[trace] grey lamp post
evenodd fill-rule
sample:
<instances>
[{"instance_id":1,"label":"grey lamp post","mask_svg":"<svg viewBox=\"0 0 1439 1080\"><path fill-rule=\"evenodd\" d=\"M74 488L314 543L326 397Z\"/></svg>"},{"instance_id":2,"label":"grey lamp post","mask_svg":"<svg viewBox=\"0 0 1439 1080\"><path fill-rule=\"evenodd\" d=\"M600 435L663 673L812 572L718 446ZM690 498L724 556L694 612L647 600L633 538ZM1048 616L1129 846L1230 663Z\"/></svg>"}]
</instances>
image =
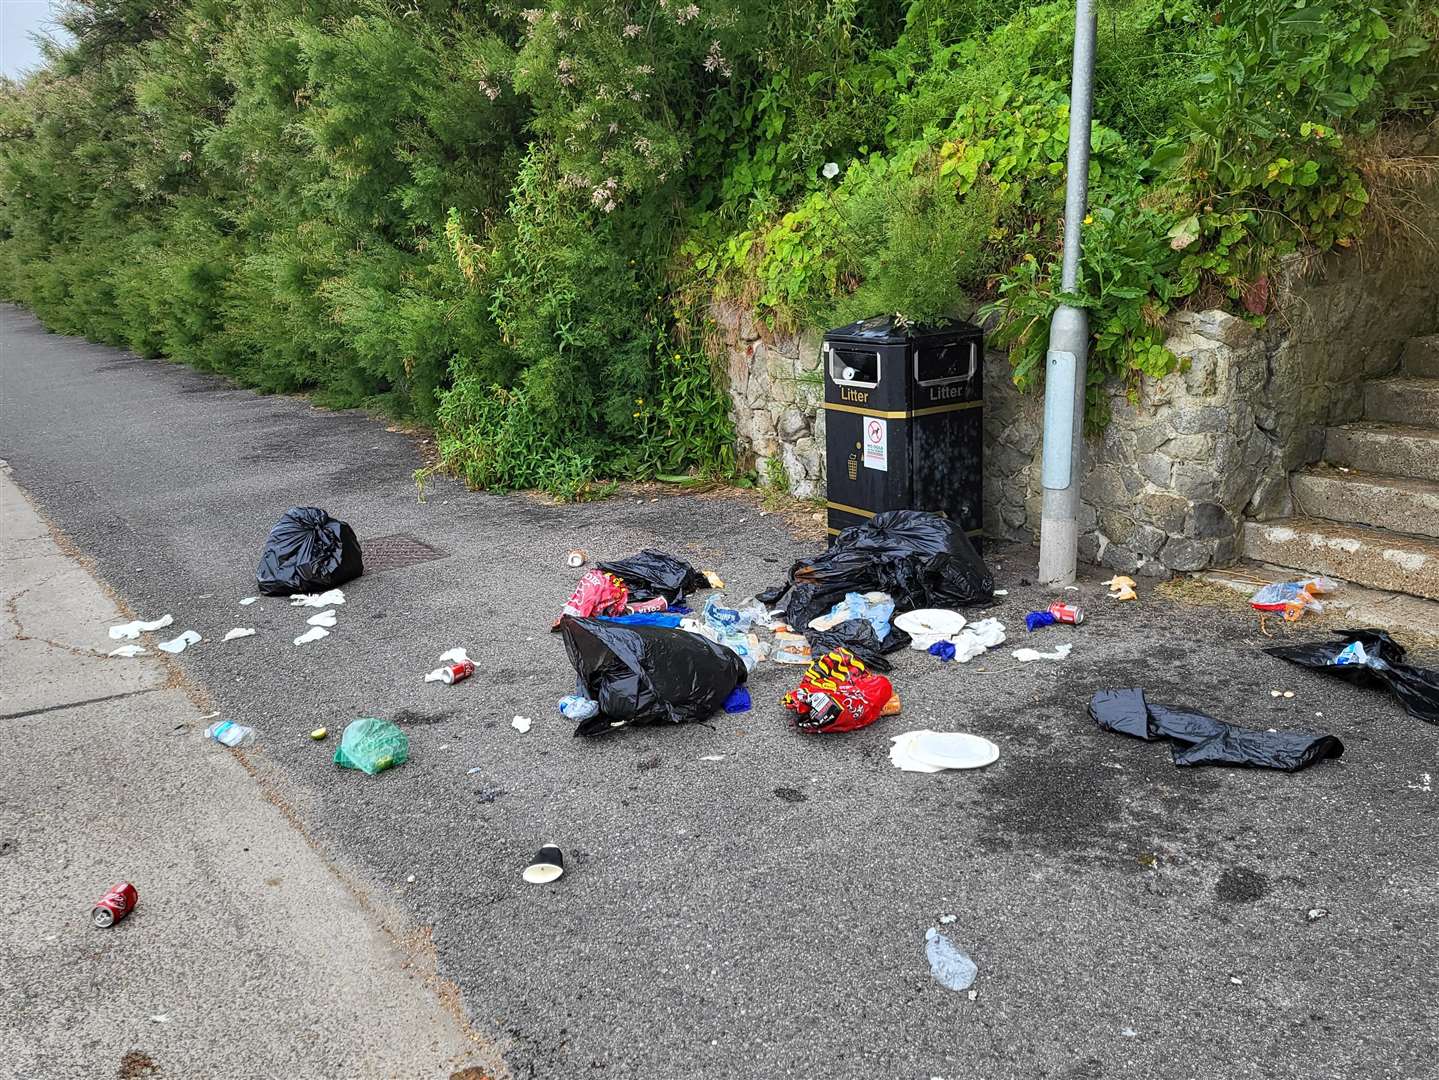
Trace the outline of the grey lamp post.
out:
<instances>
[{"instance_id":1,"label":"grey lamp post","mask_svg":"<svg viewBox=\"0 0 1439 1080\"><path fill-rule=\"evenodd\" d=\"M1043 496L1038 574L1040 584L1066 585L1074 581L1077 558L1083 419L1085 402L1086 362L1089 335L1086 311L1061 303L1052 316L1046 367L1042 470ZM1066 293L1076 290L1079 276L1083 221L1086 216L1096 28L1093 0L1077 0L1075 41L1073 57L1062 275L1062 288Z\"/></svg>"}]
</instances>

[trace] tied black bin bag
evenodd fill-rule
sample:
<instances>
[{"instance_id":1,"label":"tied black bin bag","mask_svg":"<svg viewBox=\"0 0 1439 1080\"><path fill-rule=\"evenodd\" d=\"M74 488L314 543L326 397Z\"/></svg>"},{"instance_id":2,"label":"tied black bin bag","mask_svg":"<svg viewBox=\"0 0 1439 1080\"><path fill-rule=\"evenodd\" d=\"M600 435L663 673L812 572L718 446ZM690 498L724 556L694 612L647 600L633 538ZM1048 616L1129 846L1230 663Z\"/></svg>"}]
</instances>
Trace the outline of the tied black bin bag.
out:
<instances>
[{"instance_id":1,"label":"tied black bin bag","mask_svg":"<svg viewBox=\"0 0 1439 1080\"><path fill-rule=\"evenodd\" d=\"M597 568L624 580L632 602L643 602L662 596L671 607L682 604L687 593L708 587L707 579L688 563L659 550L648 548L626 559L598 563Z\"/></svg>"},{"instance_id":2,"label":"tied black bin bag","mask_svg":"<svg viewBox=\"0 0 1439 1080\"><path fill-rule=\"evenodd\" d=\"M1375 629L1349 629L1336 631L1340 641L1269 647L1263 650L1267 654L1338 677L1359 686L1388 688L1408 714L1430 723L1439 724L1439 670L1422 668L1405 662L1406 650L1384 631Z\"/></svg>"},{"instance_id":3,"label":"tied black bin bag","mask_svg":"<svg viewBox=\"0 0 1439 1080\"><path fill-rule=\"evenodd\" d=\"M618 624L589 618L564 617L559 626L569 658L578 675L579 691L598 703L599 714L579 723L575 736L597 735L630 724L684 723L703 720L717 711L736 686L746 681L746 668L737 653L700 635L666 627Z\"/></svg>"},{"instance_id":4,"label":"tied black bin bag","mask_svg":"<svg viewBox=\"0 0 1439 1080\"><path fill-rule=\"evenodd\" d=\"M849 592L885 591L894 598L897 613L925 607L948 608L990 603L993 595L993 577L961 527L936 514L912 510L894 510L877 514L866 523L843 530L827 551L794 564L786 584L759 594L760 601L771 606L787 593L786 621L799 632L807 628L810 620L826 613Z\"/></svg>"},{"instance_id":5,"label":"tied black bin bag","mask_svg":"<svg viewBox=\"0 0 1439 1080\"><path fill-rule=\"evenodd\" d=\"M276 596L327 591L361 575L363 571L360 544L348 523L333 519L325 510L314 507L296 507L288 510L270 532L256 573L257 588L263 595Z\"/></svg>"}]
</instances>

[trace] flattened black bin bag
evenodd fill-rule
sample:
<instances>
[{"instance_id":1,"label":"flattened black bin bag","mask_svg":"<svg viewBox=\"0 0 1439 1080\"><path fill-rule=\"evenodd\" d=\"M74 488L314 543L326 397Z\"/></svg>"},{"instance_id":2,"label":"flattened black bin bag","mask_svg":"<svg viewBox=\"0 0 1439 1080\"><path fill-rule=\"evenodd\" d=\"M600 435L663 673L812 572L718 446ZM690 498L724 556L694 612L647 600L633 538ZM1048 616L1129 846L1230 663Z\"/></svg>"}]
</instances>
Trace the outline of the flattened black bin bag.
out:
<instances>
[{"instance_id":1,"label":"flattened black bin bag","mask_svg":"<svg viewBox=\"0 0 1439 1080\"><path fill-rule=\"evenodd\" d=\"M1335 631L1338 641L1278 646L1263 649L1267 654L1335 676L1362 687L1387 687L1410 716L1439 725L1439 670L1422 668L1405 661L1406 650L1384 631L1375 629L1348 629ZM1356 643L1362 648L1362 658L1350 647Z\"/></svg>"},{"instance_id":2,"label":"flattened black bin bag","mask_svg":"<svg viewBox=\"0 0 1439 1080\"><path fill-rule=\"evenodd\" d=\"M1196 711L1147 702L1142 688L1096 691L1089 707L1089 714L1102 729L1149 741L1164 739L1171 741L1173 762L1177 766L1228 765L1256 767L1295 772L1328 757L1342 756L1343 743L1333 735L1260 730L1233 725Z\"/></svg>"},{"instance_id":3,"label":"flattened black bin bag","mask_svg":"<svg viewBox=\"0 0 1439 1080\"><path fill-rule=\"evenodd\" d=\"M324 510L316 507L295 507L287 511L269 533L256 574L257 588L264 595L275 596L326 591L362 575L363 569L360 545L351 527L346 523L333 518Z\"/></svg>"},{"instance_id":4,"label":"flattened black bin bag","mask_svg":"<svg viewBox=\"0 0 1439 1080\"><path fill-rule=\"evenodd\" d=\"M735 652L695 633L665 627L618 624L595 619L564 617L559 627L571 662L579 676L579 691L598 703L599 714L579 723L575 736L595 735L629 724L683 723L703 720L719 710L730 693L747 678L744 664Z\"/></svg>"},{"instance_id":5,"label":"flattened black bin bag","mask_svg":"<svg viewBox=\"0 0 1439 1080\"><path fill-rule=\"evenodd\" d=\"M773 605L788 592L785 620L798 631L805 631L811 619L826 613L849 592L885 591L894 598L897 613L925 607L951 608L992 602L994 578L960 526L936 514L908 509L881 512L865 523L841 531L828 551L794 563L785 584L758 595L762 602Z\"/></svg>"}]
</instances>

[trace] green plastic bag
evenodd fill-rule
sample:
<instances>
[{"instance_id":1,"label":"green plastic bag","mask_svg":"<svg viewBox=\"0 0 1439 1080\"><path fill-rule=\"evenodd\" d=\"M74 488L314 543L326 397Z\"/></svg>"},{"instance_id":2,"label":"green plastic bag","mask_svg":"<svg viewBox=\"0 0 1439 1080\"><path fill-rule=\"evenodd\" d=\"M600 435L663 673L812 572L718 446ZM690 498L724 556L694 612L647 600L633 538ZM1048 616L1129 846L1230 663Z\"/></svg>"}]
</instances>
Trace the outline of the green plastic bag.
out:
<instances>
[{"instance_id":1,"label":"green plastic bag","mask_svg":"<svg viewBox=\"0 0 1439 1080\"><path fill-rule=\"evenodd\" d=\"M334 762L343 767L359 769L371 776L389 768L404 763L408 757L408 739L404 732L390 721L366 717L351 721L344 730L341 741L334 754Z\"/></svg>"}]
</instances>

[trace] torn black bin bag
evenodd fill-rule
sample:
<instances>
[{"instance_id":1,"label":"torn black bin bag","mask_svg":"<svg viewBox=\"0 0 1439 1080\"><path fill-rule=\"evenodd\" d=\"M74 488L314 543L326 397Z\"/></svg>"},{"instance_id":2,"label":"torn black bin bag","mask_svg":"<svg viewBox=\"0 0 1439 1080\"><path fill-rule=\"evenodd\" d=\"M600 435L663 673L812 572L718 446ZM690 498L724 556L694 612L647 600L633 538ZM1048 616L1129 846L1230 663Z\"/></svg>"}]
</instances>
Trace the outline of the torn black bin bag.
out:
<instances>
[{"instance_id":1,"label":"torn black bin bag","mask_svg":"<svg viewBox=\"0 0 1439 1080\"><path fill-rule=\"evenodd\" d=\"M805 630L812 656L819 657L839 648L846 648L873 670L883 673L891 671L893 666L883 655L909 646L912 640L908 633L892 626L888 635L883 640L878 637L872 624L867 619L852 619L838 624L826 631Z\"/></svg>"},{"instance_id":2,"label":"torn black bin bag","mask_svg":"<svg viewBox=\"0 0 1439 1080\"><path fill-rule=\"evenodd\" d=\"M887 591L894 599L897 613L925 607L949 608L993 602L993 577L961 527L940 516L923 511L897 510L878 513L868 521L841 531L828 550L793 564L785 584L759 594L760 601L773 606L787 593L786 622L802 632L812 619L826 613L849 592Z\"/></svg>"},{"instance_id":3,"label":"torn black bin bag","mask_svg":"<svg viewBox=\"0 0 1439 1080\"><path fill-rule=\"evenodd\" d=\"M643 602L662 595L671 607L682 604L687 593L708 587L707 579L690 564L659 550L647 548L626 559L597 563L598 569L612 574L626 582L631 602Z\"/></svg>"},{"instance_id":4,"label":"torn black bin bag","mask_svg":"<svg viewBox=\"0 0 1439 1080\"><path fill-rule=\"evenodd\" d=\"M363 569L360 545L351 527L346 523L333 518L324 510L316 507L295 507L288 510L270 531L256 573L257 588L260 593L270 596L323 592L362 575Z\"/></svg>"},{"instance_id":5,"label":"torn black bin bag","mask_svg":"<svg viewBox=\"0 0 1439 1080\"><path fill-rule=\"evenodd\" d=\"M1361 687L1386 687L1391 691L1408 714L1427 722L1439 724L1439 671L1418 667L1405 661L1406 650L1381 629L1348 629L1335 631L1338 641L1269 647L1262 650L1267 654L1338 677ZM1338 658L1356 642L1362 646L1365 656L1362 660L1356 658L1352 649L1342 663Z\"/></svg>"},{"instance_id":6,"label":"torn black bin bag","mask_svg":"<svg viewBox=\"0 0 1439 1080\"><path fill-rule=\"evenodd\" d=\"M1141 688L1099 691L1092 698L1088 712L1101 728L1150 741L1156 739L1169 739L1173 744L1173 761L1176 766L1213 765L1237 765L1296 771L1325 758L1342 756L1343 746L1338 737L1297 732L1274 732L1235 726L1199 712L1148 703Z\"/></svg>"},{"instance_id":7,"label":"torn black bin bag","mask_svg":"<svg viewBox=\"0 0 1439 1080\"><path fill-rule=\"evenodd\" d=\"M618 624L595 619L564 617L559 626L570 660L578 675L579 691L599 704L599 714L579 723L575 736L601 734L619 726L702 721L718 710L736 686L746 681L746 668L737 653L700 635L667 627Z\"/></svg>"}]
</instances>

